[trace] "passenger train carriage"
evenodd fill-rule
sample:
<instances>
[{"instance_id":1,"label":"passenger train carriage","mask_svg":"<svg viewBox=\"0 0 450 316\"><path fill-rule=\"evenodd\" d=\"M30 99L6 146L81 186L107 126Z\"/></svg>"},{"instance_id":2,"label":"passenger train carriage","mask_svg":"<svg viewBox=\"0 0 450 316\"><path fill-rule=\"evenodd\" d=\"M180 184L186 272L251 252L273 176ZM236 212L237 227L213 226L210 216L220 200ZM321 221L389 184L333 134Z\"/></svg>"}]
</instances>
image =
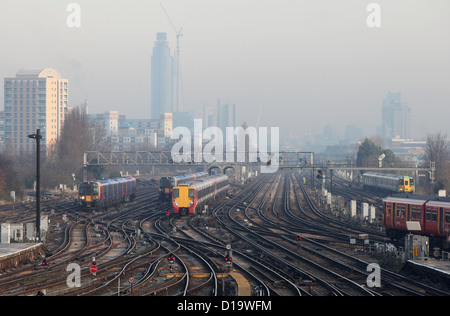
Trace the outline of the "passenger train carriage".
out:
<instances>
[{"instance_id":1,"label":"passenger train carriage","mask_svg":"<svg viewBox=\"0 0 450 316\"><path fill-rule=\"evenodd\" d=\"M430 247L434 247L435 256L439 257L439 251L442 249L448 251L450 247L450 198L418 195L396 194L383 199L384 204L383 225L386 229L387 235L393 239L400 239L409 232L430 237Z\"/></svg>"},{"instance_id":2,"label":"passenger train carriage","mask_svg":"<svg viewBox=\"0 0 450 316\"><path fill-rule=\"evenodd\" d=\"M208 172L199 172L192 174L187 174L170 177L162 177L159 182L159 188L158 188L161 200L170 200L172 196L173 188L184 183L191 181L197 180L208 176Z\"/></svg>"},{"instance_id":3,"label":"passenger train carriage","mask_svg":"<svg viewBox=\"0 0 450 316\"><path fill-rule=\"evenodd\" d=\"M216 176L211 176L177 186L173 188L173 197L172 201L175 214L185 215L190 214L195 214L200 208L202 206L210 202L220 195L225 194L229 186L228 177L225 175L214 175Z\"/></svg>"},{"instance_id":4,"label":"passenger train carriage","mask_svg":"<svg viewBox=\"0 0 450 316\"><path fill-rule=\"evenodd\" d=\"M407 176L403 176L391 174L365 173L364 173L362 178L363 186L368 189L375 190L385 191L393 193L403 193L401 192L414 193L415 191L415 187L414 178Z\"/></svg>"},{"instance_id":5,"label":"passenger train carriage","mask_svg":"<svg viewBox=\"0 0 450 316\"><path fill-rule=\"evenodd\" d=\"M122 178L92 181L80 183L78 200L81 207L102 207L122 202L130 201L134 199L136 194L136 179L131 177L126 177Z\"/></svg>"}]
</instances>

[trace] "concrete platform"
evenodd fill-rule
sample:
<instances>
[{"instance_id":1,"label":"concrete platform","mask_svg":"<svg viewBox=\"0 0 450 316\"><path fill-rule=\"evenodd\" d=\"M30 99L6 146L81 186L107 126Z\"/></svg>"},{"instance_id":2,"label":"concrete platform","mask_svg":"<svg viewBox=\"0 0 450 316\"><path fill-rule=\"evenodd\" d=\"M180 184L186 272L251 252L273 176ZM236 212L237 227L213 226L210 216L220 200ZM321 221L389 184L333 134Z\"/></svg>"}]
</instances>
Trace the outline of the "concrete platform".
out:
<instances>
[{"instance_id":1,"label":"concrete platform","mask_svg":"<svg viewBox=\"0 0 450 316\"><path fill-rule=\"evenodd\" d=\"M45 256L46 250L42 243L37 244L35 243L14 243L12 244L0 244L0 271L3 271L7 269L14 268L18 267L19 265L29 263L33 261L38 257L42 257Z\"/></svg>"},{"instance_id":2,"label":"concrete platform","mask_svg":"<svg viewBox=\"0 0 450 316\"><path fill-rule=\"evenodd\" d=\"M432 258L428 258L427 260L407 260L407 264L410 268L420 270L427 273L439 275L439 276L448 279L450 282L450 261L444 260L440 260Z\"/></svg>"},{"instance_id":3,"label":"concrete platform","mask_svg":"<svg viewBox=\"0 0 450 316\"><path fill-rule=\"evenodd\" d=\"M236 280L236 281L238 285L238 296L251 296L251 286L249 282L241 274L236 271L234 271L229 274Z\"/></svg>"}]
</instances>

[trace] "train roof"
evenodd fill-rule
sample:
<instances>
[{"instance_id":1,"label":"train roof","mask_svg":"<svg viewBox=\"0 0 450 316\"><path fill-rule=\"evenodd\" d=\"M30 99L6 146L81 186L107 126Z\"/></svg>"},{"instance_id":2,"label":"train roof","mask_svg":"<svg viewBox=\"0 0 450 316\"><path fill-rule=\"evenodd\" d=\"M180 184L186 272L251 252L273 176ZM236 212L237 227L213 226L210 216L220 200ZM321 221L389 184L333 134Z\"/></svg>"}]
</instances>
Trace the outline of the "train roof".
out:
<instances>
[{"instance_id":1,"label":"train roof","mask_svg":"<svg viewBox=\"0 0 450 316\"><path fill-rule=\"evenodd\" d=\"M194 175L198 177L199 176L206 176L209 174L206 172L195 172L197 173L185 174L173 176L161 177L164 178L171 178L179 180L180 179L189 178L194 176Z\"/></svg>"},{"instance_id":2,"label":"train roof","mask_svg":"<svg viewBox=\"0 0 450 316\"><path fill-rule=\"evenodd\" d=\"M198 188L206 186L208 186L208 184L214 181L221 180L228 180L228 176L224 175L213 175L215 176L210 176L206 177L196 180L179 185L178 187L183 186L193 187Z\"/></svg>"},{"instance_id":3,"label":"train roof","mask_svg":"<svg viewBox=\"0 0 450 316\"><path fill-rule=\"evenodd\" d=\"M90 181L84 182L81 184L92 183L108 184L111 183L121 183L131 181L136 181L136 179L132 177L123 177L121 178L107 179Z\"/></svg>"},{"instance_id":4,"label":"train roof","mask_svg":"<svg viewBox=\"0 0 450 316\"><path fill-rule=\"evenodd\" d=\"M408 177L410 176L399 175L383 173L374 173L368 172L370 173L365 173L364 172L363 177L376 177L389 178L398 179L402 179L406 177L410 178Z\"/></svg>"},{"instance_id":5,"label":"train roof","mask_svg":"<svg viewBox=\"0 0 450 316\"><path fill-rule=\"evenodd\" d=\"M427 204L432 205L434 204L438 205L440 203L450 204L450 197L437 197L429 195L423 195L413 194L401 193L399 194L394 194L387 197L383 199L383 202L389 202L412 203L423 203L427 202Z\"/></svg>"},{"instance_id":6,"label":"train roof","mask_svg":"<svg viewBox=\"0 0 450 316\"><path fill-rule=\"evenodd\" d=\"M427 205L431 206L442 207L450 207L450 197L435 197L435 198L427 203Z\"/></svg>"}]
</instances>

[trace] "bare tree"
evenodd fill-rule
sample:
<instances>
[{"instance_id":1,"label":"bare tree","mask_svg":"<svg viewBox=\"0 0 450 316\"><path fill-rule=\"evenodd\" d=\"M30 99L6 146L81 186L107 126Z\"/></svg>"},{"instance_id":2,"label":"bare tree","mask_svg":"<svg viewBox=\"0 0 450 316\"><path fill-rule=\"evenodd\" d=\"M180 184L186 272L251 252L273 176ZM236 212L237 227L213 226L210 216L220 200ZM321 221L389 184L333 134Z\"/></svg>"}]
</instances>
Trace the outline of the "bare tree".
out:
<instances>
[{"instance_id":1,"label":"bare tree","mask_svg":"<svg viewBox=\"0 0 450 316\"><path fill-rule=\"evenodd\" d=\"M103 150L106 146L106 133L103 127L95 126L91 126L84 107L75 107L70 111L65 120L61 135L56 145L55 169L58 170L58 173L63 175L63 179L67 179L64 183L70 182L71 174L76 174L77 178L81 178L81 172L83 161L83 156L84 152L96 150Z\"/></svg>"},{"instance_id":2,"label":"bare tree","mask_svg":"<svg viewBox=\"0 0 450 316\"><path fill-rule=\"evenodd\" d=\"M447 138L447 135L440 132L434 134L427 134L427 142L425 150L425 160L428 162L435 162L436 166L436 170L441 169L449 162L450 155L449 150L449 142Z\"/></svg>"},{"instance_id":3,"label":"bare tree","mask_svg":"<svg viewBox=\"0 0 450 316\"><path fill-rule=\"evenodd\" d=\"M16 196L20 197L23 196L24 191L23 184L21 183L18 170L14 157L7 155L9 154L0 153L0 198L8 199L10 191L16 191Z\"/></svg>"},{"instance_id":4,"label":"bare tree","mask_svg":"<svg viewBox=\"0 0 450 316\"><path fill-rule=\"evenodd\" d=\"M450 189L449 185L450 169L450 155L449 148L450 150L449 141L447 135L440 132L435 133L427 135L427 141L425 149L425 160L428 164L434 161L436 170L435 173L436 184L435 190L444 189Z\"/></svg>"}]
</instances>

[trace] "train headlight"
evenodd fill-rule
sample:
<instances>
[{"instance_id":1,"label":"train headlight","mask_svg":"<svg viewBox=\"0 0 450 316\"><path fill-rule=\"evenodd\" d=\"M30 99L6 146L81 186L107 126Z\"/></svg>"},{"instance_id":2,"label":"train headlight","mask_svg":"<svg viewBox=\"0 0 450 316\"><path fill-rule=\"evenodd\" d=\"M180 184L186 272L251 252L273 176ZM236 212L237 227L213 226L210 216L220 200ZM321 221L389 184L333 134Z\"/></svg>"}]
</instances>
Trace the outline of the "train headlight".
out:
<instances>
[{"instance_id":1,"label":"train headlight","mask_svg":"<svg viewBox=\"0 0 450 316\"><path fill-rule=\"evenodd\" d=\"M179 205L177 201L178 200L174 200L174 204L177 206L179 206Z\"/></svg>"},{"instance_id":2,"label":"train headlight","mask_svg":"<svg viewBox=\"0 0 450 316\"><path fill-rule=\"evenodd\" d=\"M84 200L85 198L85 196L81 196L81 199Z\"/></svg>"},{"instance_id":3,"label":"train headlight","mask_svg":"<svg viewBox=\"0 0 450 316\"><path fill-rule=\"evenodd\" d=\"M193 205L194 204L194 200L191 200L189 204L189 207Z\"/></svg>"}]
</instances>

